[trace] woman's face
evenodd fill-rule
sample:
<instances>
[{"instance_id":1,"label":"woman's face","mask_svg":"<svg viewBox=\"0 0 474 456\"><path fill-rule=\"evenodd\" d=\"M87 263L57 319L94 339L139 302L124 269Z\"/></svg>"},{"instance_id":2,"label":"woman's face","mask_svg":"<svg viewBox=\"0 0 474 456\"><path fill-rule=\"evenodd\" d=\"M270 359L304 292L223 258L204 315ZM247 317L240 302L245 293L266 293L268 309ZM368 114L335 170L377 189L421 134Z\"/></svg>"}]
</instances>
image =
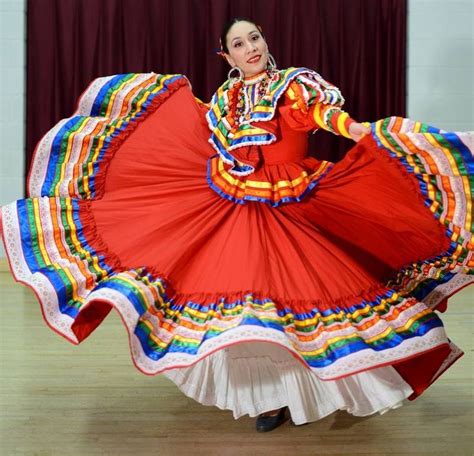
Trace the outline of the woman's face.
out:
<instances>
[{"instance_id":1,"label":"woman's face","mask_svg":"<svg viewBox=\"0 0 474 456\"><path fill-rule=\"evenodd\" d=\"M249 77L264 71L267 66L268 58L268 46L262 35L254 24L245 21L241 21L234 24L229 30L227 37L227 46L230 54L225 54L228 63L232 66L237 66L242 69L246 77Z\"/></svg>"}]
</instances>

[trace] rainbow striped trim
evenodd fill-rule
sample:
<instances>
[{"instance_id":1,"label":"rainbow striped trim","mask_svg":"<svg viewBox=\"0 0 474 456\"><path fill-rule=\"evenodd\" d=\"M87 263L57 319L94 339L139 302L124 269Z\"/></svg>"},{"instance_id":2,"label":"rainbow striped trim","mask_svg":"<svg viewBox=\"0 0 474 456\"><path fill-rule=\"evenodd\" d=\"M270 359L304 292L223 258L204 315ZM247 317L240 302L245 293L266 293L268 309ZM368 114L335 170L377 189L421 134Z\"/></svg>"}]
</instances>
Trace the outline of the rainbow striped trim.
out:
<instances>
[{"instance_id":1,"label":"rainbow striped trim","mask_svg":"<svg viewBox=\"0 0 474 456\"><path fill-rule=\"evenodd\" d=\"M226 339L235 328L246 329L251 337L260 332L266 335L274 331L285 337L287 346L289 341L301 358L312 368L321 372L325 368L350 355L368 349L378 352L389 351L410 339L425 335L437 327L436 335L443 331L441 320L422 304L412 298L406 299L390 290L382 290L370 300L361 299L353 306L335 311L320 311L316 305L311 312L299 315L267 298L259 298L252 294L243 295L236 299L227 299L223 297L212 297L206 305L186 297L177 295L171 298L166 294L166 288L161 281L155 282L151 276L135 271L128 272L106 281L103 286L108 287L111 280L115 289L128 296L140 316L134 333L140 341L146 356L156 362L174 353L186 353L193 356L200 356L203 347L215 339ZM159 298L153 302L147 302L145 292L138 293L135 287L130 286L135 281L139 281L141 285L152 289Z\"/></svg>"},{"instance_id":2,"label":"rainbow striped trim","mask_svg":"<svg viewBox=\"0 0 474 456\"><path fill-rule=\"evenodd\" d=\"M287 203L298 202L305 198L317 184L329 171L333 167L333 163L326 161L321 161L318 168L309 173L302 168L300 175L290 181L281 179L273 182L252 180L245 177L233 176L227 171L221 158L217 154L208 160L207 179L210 187L222 197L239 204L244 204L248 201L255 201L269 204L274 207L278 207L282 204Z\"/></svg>"},{"instance_id":3,"label":"rainbow striped trim","mask_svg":"<svg viewBox=\"0 0 474 456\"><path fill-rule=\"evenodd\" d=\"M236 296L204 295L181 295L173 292L165 278L146 268L122 270L112 255L105 251L99 253L100 240L95 232L85 235L84 227L93 223L88 210L88 202L69 200L60 205L62 198L41 197L13 203L3 208L2 216L5 241L15 277L34 289L41 302L44 317L50 326L76 345L93 330L109 311L100 307L104 303L118 311L130 335L132 356L137 367L146 374L155 374L173 367L190 365L215 350L245 340L264 340L276 342L290 350L323 378L334 378L405 357L447 343L441 320L424 304L385 287L371 290L359 297L349 297L334 310L322 310L326 303L314 301L311 312L296 314L285 300L263 296L259 293L242 293ZM60 232L71 234L61 239ZM27 217L21 210L28 210Z\"/></svg>"},{"instance_id":4,"label":"rainbow striped trim","mask_svg":"<svg viewBox=\"0 0 474 456\"><path fill-rule=\"evenodd\" d=\"M438 302L438 295L452 294L448 290L454 291L457 287L450 287L450 282L459 282L462 277L464 282L470 283L474 281L473 205L474 183L474 167L473 146L474 136L472 132L461 133L447 132L423 123L397 117L393 117L377 121L371 126L373 135L379 146L386 150L409 173L416 177L425 204L445 228L451 244L448 250L434 258L410 265L400 271L397 277L389 284L396 289L403 290L420 300Z\"/></svg>"},{"instance_id":5,"label":"rainbow striped trim","mask_svg":"<svg viewBox=\"0 0 474 456\"><path fill-rule=\"evenodd\" d=\"M270 120L274 117L278 100L284 94L290 83L296 79L303 85L303 97L309 103L320 102L340 106L345 102L338 88L326 81L316 72L307 68L299 68L291 67L287 69L280 70L269 85L267 95L254 105L248 119L240 124L234 132L226 117L230 108L229 93L232 88L232 80L227 80L212 96L209 110L206 116L211 134L209 142L217 152L224 163L232 165L228 172L237 176L247 176L255 171L253 166L238 160L232 155L231 151L239 147L270 144L276 141L276 136L271 132L252 124Z\"/></svg>"},{"instance_id":6,"label":"rainbow striped trim","mask_svg":"<svg viewBox=\"0 0 474 456\"><path fill-rule=\"evenodd\" d=\"M60 196L64 197L75 196L85 199L97 198L101 196L103 187L102 182L107 166L115 151L129 134L133 131L144 116L156 108L169 94L180 86L190 84L183 75L161 75L153 73L129 73L95 79L80 98L78 108L72 117L62 120L41 139L36 148L28 182L29 196Z\"/></svg>"},{"instance_id":7,"label":"rainbow striped trim","mask_svg":"<svg viewBox=\"0 0 474 456\"><path fill-rule=\"evenodd\" d=\"M154 75L157 89L166 86L168 90L129 121L118 136L110 136L108 149L96 148L97 161L87 163L99 169L95 177L95 188L88 193L78 191L70 177L64 186L61 179L53 186L49 168L62 169L61 159L71 161L82 148L72 148L70 154L57 155L59 148L50 148L50 156L35 158L30 185L33 196L2 207L3 238L14 277L34 290L40 301L45 320L56 331L75 345L88 336L113 307L118 311L129 334L132 357L137 367L146 374L155 374L171 368L188 366L226 345L251 340L273 341L286 348L324 379L332 379L408 358L449 343L441 321L426 303L437 304L452 292L472 282L472 194L473 156L472 135L444 132L422 124L399 118L384 119L372 125L373 136L387 153L387 160L395 159L402 168L418 177L422 196L434 214L444 225L452 240L450 250L438 258L416 266L403 270L400 274L410 280L365 291L364 295L343 299L336 307L317 300L310 302L312 310L305 313L292 313L293 304L277 297L266 296L257 290L227 296L203 294L184 295L174 292L163 274L145 267L126 270L105 246L96 230L89 199L100 194L102 163L110 160L114 150L133 128L186 80L182 77ZM139 104L115 103L130 86L112 84L112 77L97 79L81 97L81 111L87 104L90 114L80 113L104 122L103 113L112 113L107 119L114 124L120 112L126 118ZM51 138L69 138L73 132L56 134L64 126L64 121L52 130ZM93 128L80 140L87 144L96 137L97 131ZM69 145L79 140L77 135L75 140L58 142ZM43 188L54 194L41 195ZM424 295L424 303L417 298L420 292ZM42 141L48 146L54 142Z\"/></svg>"}]
</instances>

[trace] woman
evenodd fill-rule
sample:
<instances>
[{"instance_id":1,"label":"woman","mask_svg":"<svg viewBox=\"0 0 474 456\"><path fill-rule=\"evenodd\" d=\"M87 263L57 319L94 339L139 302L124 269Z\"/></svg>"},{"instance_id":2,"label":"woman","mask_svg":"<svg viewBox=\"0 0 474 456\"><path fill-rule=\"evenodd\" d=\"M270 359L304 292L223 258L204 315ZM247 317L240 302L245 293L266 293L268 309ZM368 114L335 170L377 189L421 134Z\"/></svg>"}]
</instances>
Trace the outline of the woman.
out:
<instances>
[{"instance_id":1,"label":"woman","mask_svg":"<svg viewBox=\"0 0 474 456\"><path fill-rule=\"evenodd\" d=\"M182 75L128 74L95 79L81 97L75 115L58 123L38 144L29 177L29 197L2 208L3 237L14 277L35 290L48 325L77 345L95 329L113 307L118 311L128 331L133 362L145 374L165 373L187 395L204 404L232 410L235 418L247 414L257 417L257 431L270 431L286 420L288 410L295 425L311 422L342 408L358 416L384 412L418 396L463 353L447 337L435 309L444 310L447 297L472 282L472 149L468 134L445 132L407 119L393 118L379 120L368 127L351 119L341 108L344 101L339 89L307 68L276 69L260 27L248 20L235 19L225 27L221 38L222 54L239 76L225 81L207 105L194 98L187 80ZM352 138L358 144L336 165L307 156L307 133L321 128Z\"/></svg>"}]
</instances>

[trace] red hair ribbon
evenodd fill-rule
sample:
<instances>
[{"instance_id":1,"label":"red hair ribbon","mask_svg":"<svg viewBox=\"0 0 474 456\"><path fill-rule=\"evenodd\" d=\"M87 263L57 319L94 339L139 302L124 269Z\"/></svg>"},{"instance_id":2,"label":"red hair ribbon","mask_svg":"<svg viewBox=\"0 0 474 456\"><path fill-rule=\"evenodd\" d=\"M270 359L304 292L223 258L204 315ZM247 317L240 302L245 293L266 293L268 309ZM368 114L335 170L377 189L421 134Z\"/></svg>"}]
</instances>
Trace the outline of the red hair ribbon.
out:
<instances>
[{"instance_id":1,"label":"red hair ribbon","mask_svg":"<svg viewBox=\"0 0 474 456\"><path fill-rule=\"evenodd\" d=\"M216 54L221 56L221 57L225 58L224 53L225 55L223 48L222 43L220 38L219 37L220 50L216 51Z\"/></svg>"}]
</instances>

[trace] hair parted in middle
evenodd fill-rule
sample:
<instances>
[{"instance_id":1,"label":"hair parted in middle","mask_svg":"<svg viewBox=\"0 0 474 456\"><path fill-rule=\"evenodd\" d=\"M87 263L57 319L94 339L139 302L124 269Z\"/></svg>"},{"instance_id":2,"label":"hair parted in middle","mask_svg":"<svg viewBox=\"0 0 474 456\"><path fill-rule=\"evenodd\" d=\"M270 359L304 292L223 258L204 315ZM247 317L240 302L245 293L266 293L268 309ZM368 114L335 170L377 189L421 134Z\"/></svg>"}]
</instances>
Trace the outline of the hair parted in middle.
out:
<instances>
[{"instance_id":1,"label":"hair parted in middle","mask_svg":"<svg viewBox=\"0 0 474 456\"><path fill-rule=\"evenodd\" d=\"M227 35L231 27L235 24L239 22L247 22L252 24L256 26L263 38L265 39L262 28L259 24L248 18L244 17L235 17L227 22L222 30L221 35L219 39L220 46L220 50L216 52L219 55L225 59L224 53L229 54L229 50L226 43Z\"/></svg>"}]
</instances>

